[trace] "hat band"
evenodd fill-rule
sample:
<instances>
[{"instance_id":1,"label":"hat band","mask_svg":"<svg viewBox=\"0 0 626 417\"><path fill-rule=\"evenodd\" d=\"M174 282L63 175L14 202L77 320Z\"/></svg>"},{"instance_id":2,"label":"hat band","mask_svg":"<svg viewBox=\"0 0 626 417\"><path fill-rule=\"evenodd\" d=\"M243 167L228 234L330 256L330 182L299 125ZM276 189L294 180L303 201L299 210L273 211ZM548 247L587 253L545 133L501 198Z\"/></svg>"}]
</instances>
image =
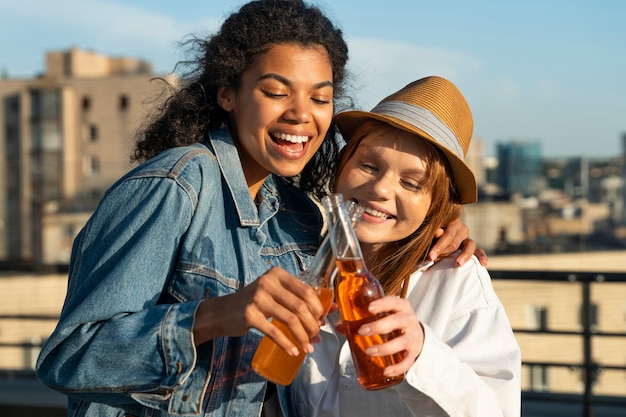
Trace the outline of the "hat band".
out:
<instances>
[{"instance_id":1,"label":"hat band","mask_svg":"<svg viewBox=\"0 0 626 417\"><path fill-rule=\"evenodd\" d=\"M371 110L371 112L396 118L409 123L423 131L440 144L455 152L460 159L464 161L464 153L454 132L434 114L425 108L416 106L405 102L390 100L379 104Z\"/></svg>"}]
</instances>

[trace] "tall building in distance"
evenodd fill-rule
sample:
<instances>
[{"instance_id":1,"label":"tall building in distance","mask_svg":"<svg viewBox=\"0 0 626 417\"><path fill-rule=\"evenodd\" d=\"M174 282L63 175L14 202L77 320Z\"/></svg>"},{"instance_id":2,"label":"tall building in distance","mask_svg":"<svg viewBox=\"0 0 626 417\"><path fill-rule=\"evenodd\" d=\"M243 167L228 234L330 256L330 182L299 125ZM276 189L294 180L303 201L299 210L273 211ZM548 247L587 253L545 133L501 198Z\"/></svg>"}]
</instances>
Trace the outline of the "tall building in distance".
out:
<instances>
[{"instance_id":1,"label":"tall building in distance","mask_svg":"<svg viewBox=\"0 0 626 417\"><path fill-rule=\"evenodd\" d=\"M525 196L537 194L543 180L543 174L541 144L539 141L513 141L505 143L501 142L497 143L497 154L498 164L496 178L497 184L507 196L518 194Z\"/></svg>"},{"instance_id":2,"label":"tall building in distance","mask_svg":"<svg viewBox=\"0 0 626 417\"><path fill-rule=\"evenodd\" d=\"M75 49L47 53L45 72L39 77L31 79L0 79L0 156L0 167L5 174L0 177L0 197L7 203L0 207L0 260L49 264L68 263L71 242L108 187L130 167L130 155L135 135L148 110L162 91L163 84L154 80L151 64L134 58L104 56L94 52Z\"/></svg>"}]
</instances>

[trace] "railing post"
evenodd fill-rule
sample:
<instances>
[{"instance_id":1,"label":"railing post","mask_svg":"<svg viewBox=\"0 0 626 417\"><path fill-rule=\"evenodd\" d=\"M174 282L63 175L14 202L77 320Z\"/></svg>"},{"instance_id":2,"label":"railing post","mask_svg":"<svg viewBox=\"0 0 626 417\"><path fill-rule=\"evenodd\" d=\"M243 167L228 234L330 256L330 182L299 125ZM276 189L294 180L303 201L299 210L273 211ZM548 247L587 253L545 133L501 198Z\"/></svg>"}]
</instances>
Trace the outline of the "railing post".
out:
<instances>
[{"instance_id":1,"label":"railing post","mask_svg":"<svg viewBox=\"0 0 626 417\"><path fill-rule=\"evenodd\" d=\"M583 417L593 417L592 399L593 393L593 384L595 380L595 367L592 356L592 325L590 316L591 310L590 279L587 277L582 277L581 283L582 293L582 307L581 318L583 330L583 347L584 363L583 370L584 382Z\"/></svg>"}]
</instances>

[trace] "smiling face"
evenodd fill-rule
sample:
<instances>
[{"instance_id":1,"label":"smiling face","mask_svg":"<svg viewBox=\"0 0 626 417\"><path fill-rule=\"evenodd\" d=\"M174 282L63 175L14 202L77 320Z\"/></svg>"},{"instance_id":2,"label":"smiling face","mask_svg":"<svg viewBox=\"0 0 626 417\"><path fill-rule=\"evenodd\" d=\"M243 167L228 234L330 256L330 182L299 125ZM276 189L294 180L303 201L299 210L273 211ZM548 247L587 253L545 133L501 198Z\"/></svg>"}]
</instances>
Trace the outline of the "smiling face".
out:
<instances>
[{"instance_id":1,"label":"smiling face","mask_svg":"<svg viewBox=\"0 0 626 417\"><path fill-rule=\"evenodd\" d=\"M366 257L382 243L393 242L406 238L418 229L428 213L431 203L431 182L427 180L429 171L426 157L428 149L423 140L407 132L385 125L377 125L373 129L369 128L356 149L343 166L336 183L336 191L342 194L345 200L355 200L366 208L356 230L361 246ZM356 132L355 137L363 133L362 129Z\"/></svg>"},{"instance_id":2,"label":"smiling face","mask_svg":"<svg viewBox=\"0 0 626 417\"><path fill-rule=\"evenodd\" d=\"M321 47L306 47L288 44L280 44L271 47L268 51L259 55L243 74L240 87L236 90L223 87L218 94L218 104L229 113L231 130L239 151L245 175L253 198L266 177L271 173L289 177L299 174L321 145L328 130L333 116L333 75L328 53Z\"/></svg>"}]
</instances>

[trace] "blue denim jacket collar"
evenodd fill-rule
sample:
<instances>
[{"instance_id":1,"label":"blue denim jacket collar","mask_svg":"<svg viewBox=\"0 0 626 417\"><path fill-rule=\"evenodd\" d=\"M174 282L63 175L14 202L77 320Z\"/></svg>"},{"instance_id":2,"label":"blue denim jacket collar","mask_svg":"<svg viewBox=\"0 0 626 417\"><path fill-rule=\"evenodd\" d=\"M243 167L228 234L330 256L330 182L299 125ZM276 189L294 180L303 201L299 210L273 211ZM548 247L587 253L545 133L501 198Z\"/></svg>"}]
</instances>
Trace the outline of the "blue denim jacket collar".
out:
<instances>
[{"instance_id":1,"label":"blue denim jacket collar","mask_svg":"<svg viewBox=\"0 0 626 417\"><path fill-rule=\"evenodd\" d=\"M279 208L278 190L275 177L270 174L264 183L260 191L264 204L257 208L254 202L245 191L248 187L244 174L242 169L232 169L232 167L240 167L241 165L239 154L230 133L226 130L211 130L208 140L211 147L214 149L217 160L234 202L241 226L259 226L262 221L266 221L269 216L273 216ZM261 219L258 216L265 214ZM267 212L263 209L269 209Z\"/></svg>"},{"instance_id":2,"label":"blue denim jacket collar","mask_svg":"<svg viewBox=\"0 0 626 417\"><path fill-rule=\"evenodd\" d=\"M245 191L248 187L244 174L242 169L232 169L232 167L240 167L241 165L239 154L232 138L228 131L224 130L211 130L208 140L214 151L224 178L227 184L235 205L241 226L259 226L259 220L256 208L253 201Z\"/></svg>"}]
</instances>

